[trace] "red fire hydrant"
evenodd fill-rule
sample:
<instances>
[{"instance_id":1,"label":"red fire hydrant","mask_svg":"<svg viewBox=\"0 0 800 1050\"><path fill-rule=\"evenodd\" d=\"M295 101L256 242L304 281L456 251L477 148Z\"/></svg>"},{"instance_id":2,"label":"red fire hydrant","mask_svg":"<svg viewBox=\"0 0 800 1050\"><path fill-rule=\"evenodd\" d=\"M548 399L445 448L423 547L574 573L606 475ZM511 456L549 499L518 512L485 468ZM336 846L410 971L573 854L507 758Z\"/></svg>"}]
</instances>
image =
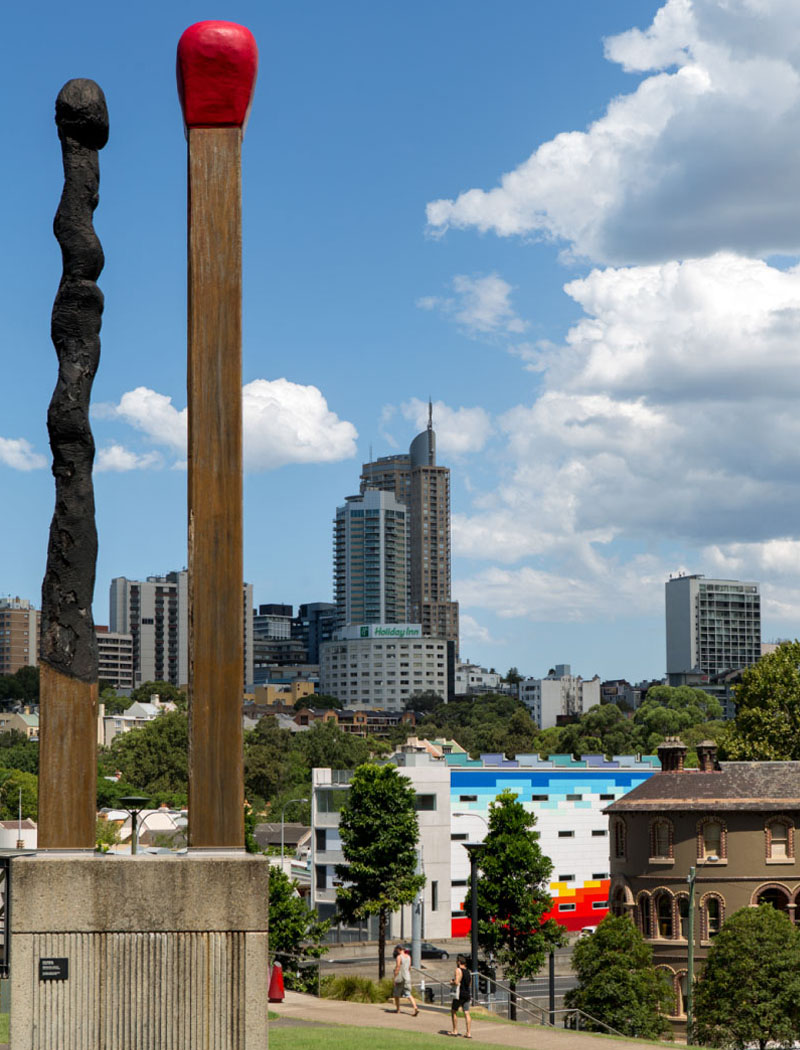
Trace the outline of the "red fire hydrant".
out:
<instances>
[{"instance_id":1,"label":"red fire hydrant","mask_svg":"<svg viewBox=\"0 0 800 1050\"><path fill-rule=\"evenodd\" d=\"M281 963L276 961L273 965L270 980L268 998L270 1003L276 1003L283 1002L285 997L283 976Z\"/></svg>"}]
</instances>

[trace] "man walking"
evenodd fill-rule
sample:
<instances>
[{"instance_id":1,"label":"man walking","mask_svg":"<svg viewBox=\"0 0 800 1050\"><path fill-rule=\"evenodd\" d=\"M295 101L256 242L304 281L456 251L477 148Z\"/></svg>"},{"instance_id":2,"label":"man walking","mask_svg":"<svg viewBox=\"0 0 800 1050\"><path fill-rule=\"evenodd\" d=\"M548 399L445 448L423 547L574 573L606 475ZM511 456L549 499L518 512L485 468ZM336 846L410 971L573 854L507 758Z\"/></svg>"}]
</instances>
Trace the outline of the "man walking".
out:
<instances>
[{"instance_id":1,"label":"man walking","mask_svg":"<svg viewBox=\"0 0 800 1050\"><path fill-rule=\"evenodd\" d=\"M408 997L413 1011L412 1016L416 1016L420 1013L412 993L411 976L411 957L402 945L397 945L393 951L393 955L395 959L393 995L397 1013L400 1013L400 997Z\"/></svg>"},{"instance_id":2,"label":"man walking","mask_svg":"<svg viewBox=\"0 0 800 1050\"><path fill-rule=\"evenodd\" d=\"M465 1038L471 1038L471 1018L470 1014L471 992L471 975L466 965L466 957L460 954L457 958L457 965L451 985L453 986L453 996L451 1007L452 1031L448 1034L452 1036L458 1036L457 1016L459 1008L463 1009L466 1025Z\"/></svg>"}]
</instances>

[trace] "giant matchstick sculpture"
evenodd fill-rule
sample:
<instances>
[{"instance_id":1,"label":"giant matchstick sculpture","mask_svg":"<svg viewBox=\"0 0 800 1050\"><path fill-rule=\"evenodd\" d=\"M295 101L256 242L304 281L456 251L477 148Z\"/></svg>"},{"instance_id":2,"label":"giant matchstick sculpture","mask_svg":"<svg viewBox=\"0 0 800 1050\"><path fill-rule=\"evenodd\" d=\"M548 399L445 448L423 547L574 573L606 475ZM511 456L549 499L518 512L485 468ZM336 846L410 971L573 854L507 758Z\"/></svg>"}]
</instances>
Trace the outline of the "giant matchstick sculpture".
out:
<instances>
[{"instance_id":1,"label":"giant matchstick sculpture","mask_svg":"<svg viewBox=\"0 0 800 1050\"><path fill-rule=\"evenodd\" d=\"M97 552L92 469L95 448L88 417L90 393L99 360L103 296L96 283L105 259L91 220L98 201L99 171L98 151L108 142L108 119L103 91L90 79L69 80L56 99L56 119L63 156L64 186L53 229L62 251L63 271L52 314L51 331L59 362L58 379L47 416L56 485L56 503L50 530L45 577L42 590L39 818L38 843L42 849L94 849L95 840L98 659L92 612Z\"/></svg>"},{"instance_id":2,"label":"giant matchstick sculpture","mask_svg":"<svg viewBox=\"0 0 800 1050\"><path fill-rule=\"evenodd\" d=\"M241 703L243 676L242 434L241 351L241 144L257 73L257 48L251 33L244 26L208 20L187 28L178 44L178 85L188 140L188 446L190 727L189 732L189 848L214 849L244 849L244 804Z\"/></svg>"}]
</instances>

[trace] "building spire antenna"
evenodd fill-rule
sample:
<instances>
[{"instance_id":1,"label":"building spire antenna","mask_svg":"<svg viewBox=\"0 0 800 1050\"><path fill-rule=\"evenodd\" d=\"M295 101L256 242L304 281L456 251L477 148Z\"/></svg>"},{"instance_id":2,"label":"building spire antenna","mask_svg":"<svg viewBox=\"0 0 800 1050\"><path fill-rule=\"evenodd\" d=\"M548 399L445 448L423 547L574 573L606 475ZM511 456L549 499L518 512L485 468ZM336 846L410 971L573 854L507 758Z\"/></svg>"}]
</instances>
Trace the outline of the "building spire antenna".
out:
<instances>
[{"instance_id":1,"label":"building spire antenna","mask_svg":"<svg viewBox=\"0 0 800 1050\"><path fill-rule=\"evenodd\" d=\"M432 399L429 394L429 404L428 421L427 428L429 431L432 430Z\"/></svg>"}]
</instances>

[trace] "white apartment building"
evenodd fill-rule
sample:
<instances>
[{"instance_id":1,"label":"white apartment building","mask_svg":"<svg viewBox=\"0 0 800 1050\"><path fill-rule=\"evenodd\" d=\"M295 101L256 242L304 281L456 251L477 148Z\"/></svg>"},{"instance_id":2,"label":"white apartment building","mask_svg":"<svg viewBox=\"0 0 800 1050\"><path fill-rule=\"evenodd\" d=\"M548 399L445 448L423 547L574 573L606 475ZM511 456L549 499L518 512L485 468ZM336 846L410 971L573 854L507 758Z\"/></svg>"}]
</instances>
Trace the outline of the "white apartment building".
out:
<instances>
[{"instance_id":1,"label":"white apartment building","mask_svg":"<svg viewBox=\"0 0 800 1050\"><path fill-rule=\"evenodd\" d=\"M501 691L502 674L467 662L458 661L455 670L454 693L458 696Z\"/></svg>"},{"instance_id":2,"label":"white apartment building","mask_svg":"<svg viewBox=\"0 0 800 1050\"><path fill-rule=\"evenodd\" d=\"M579 716L600 703L600 677L595 675L591 680L585 680L578 676L572 676L570 664L557 664L552 673L544 678L527 678L519 683L519 697L528 709L533 719L541 729L556 726L558 716Z\"/></svg>"},{"instance_id":3,"label":"white apartment building","mask_svg":"<svg viewBox=\"0 0 800 1050\"><path fill-rule=\"evenodd\" d=\"M424 939L449 938L451 934L450 863L450 770L444 762L431 762L428 754L411 753L394 755L392 760L401 767L402 774L409 779L414 789L419 823L422 871L427 876L423 894L422 935ZM338 828L340 811L346 799L352 772L315 768L312 772L312 826L311 885L312 904L323 919L335 915L337 890L341 883L334 866L344 862ZM391 916L387 937L409 939L411 935L411 906L406 906ZM370 925L377 926L377 917Z\"/></svg>"},{"instance_id":4,"label":"white apartment building","mask_svg":"<svg viewBox=\"0 0 800 1050\"><path fill-rule=\"evenodd\" d=\"M668 681L674 685L683 684L683 676L694 673L711 676L741 669L756 663L761 654L761 627L759 586L757 582L705 578L702 574L674 577L665 583L667 670Z\"/></svg>"},{"instance_id":5,"label":"white apartment building","mask_svg":"<svg viewBox=\"0 0 800 1050\"><path fill-rule=\"evenodd\" d=\"M134 686L138 686L147 681L166 681L178 687L186 686L189 680L188 625L189 608L188 595L188 571L184 570L150 577L143 581L121 577L112 579L110 587L110 630L114 633L133 635ZM253 604L252 585L245 583L243 587L243 620L244 628L243 687L253 683Z\"/></svg>"},{"instance_id":6,"label":"white apartment building","mask_svg":"<svg viewBox=\"0 0 800 1050\"><path fill-rule=\"evenodd\" d=\"M98 646L98 677L100 682L108 684L119 690L129 690L134 689L133 634L112 632L105 626L96 625L95 630Z\"/></svg>"},{"instance_id":7,"label":"white apartment building","mask_svg":"<svg viewBox=\"0 0 800 1050\"><path fill-rule=\"evenodd\" d=\"M448 693L448 644L447 640L423 636L421 624L370 624L345 627L335 632L333 640L320 645L320 692L337 698L347 706L368 707L390 710L400 710L414 694L431 691L446 700Z\"/></svg>"}]
</instances>

